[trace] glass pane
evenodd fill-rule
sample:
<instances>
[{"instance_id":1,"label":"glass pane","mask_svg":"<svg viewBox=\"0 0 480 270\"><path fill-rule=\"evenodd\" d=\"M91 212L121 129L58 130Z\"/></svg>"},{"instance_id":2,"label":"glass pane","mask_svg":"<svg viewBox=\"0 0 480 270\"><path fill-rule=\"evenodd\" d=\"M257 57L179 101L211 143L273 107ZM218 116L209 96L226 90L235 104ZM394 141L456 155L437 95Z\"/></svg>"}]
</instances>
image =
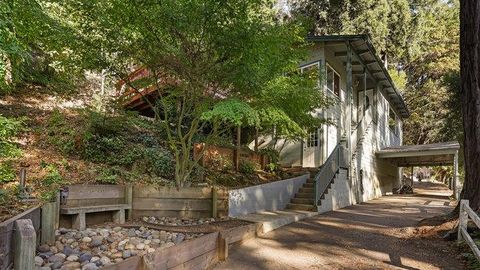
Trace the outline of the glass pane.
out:
<instances>
[{"instance_id":1,"label":"glass pane","mask_svg":"<svg viewBox=\"0 0 480 270\"><path fill-rule=\"evenodd\" d=\"M334 76L334 90L333 92L338 96L340 96L340 79L339 75L335 73Z\"/></svg>"},{"instance_id":2,"label":"glass pane","mask_svg":"<svg viewBox=\"0 0 480 270\"><path fill-rule=\"evenodd\" d=\"M327 67L327 75L326 73L327 81L327 88L331 91L335 90L333 88L334 83L333 80L333 76L334 74L333 69L331 69L328 65Z\"/></svg>"}]
</instances>

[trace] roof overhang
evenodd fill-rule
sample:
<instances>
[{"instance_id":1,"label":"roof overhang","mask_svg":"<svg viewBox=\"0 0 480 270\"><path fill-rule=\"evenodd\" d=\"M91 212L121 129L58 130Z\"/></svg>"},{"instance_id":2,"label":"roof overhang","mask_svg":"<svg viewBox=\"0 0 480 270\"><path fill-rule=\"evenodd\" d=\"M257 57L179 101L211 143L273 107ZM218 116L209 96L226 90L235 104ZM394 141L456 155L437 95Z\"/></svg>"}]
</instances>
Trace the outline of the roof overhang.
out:
<instances>
[{"instance_id":1,"label":"roof overhang","mask_svg":"<svg viewBox=\"0 0 480 270\"><path fill-rule=\"evenodd\" d=\"M389 147L376 152L376 157L387 160L395 164L400 167L421 166L431 166L452 165L460 147L459 142L447 142L445 143L440 143L420 145L407 145L396 147Z\"/></svg>"},{"instance_id":2,"label":"roof overhang","mask_svg":"<svg viewBox=\"0 0 480 270\"><path fill-rule=\"evenodd\" d=\"M335 45L338 50L334 53L338 57L342 57L346 59L346 52L345 54L347 44L350 44L353 52L353 58L352 62L357 63L362 69L369 73L372 78L383 86L382 88L388 99L398 113L403 118L409 117L409 111L402 96L395 86L393 81L386 68L385 67L383 62L377 54L373 46L369 35L364 34L362 35L335 35L313 36L307 37L307 41L316 42L324 42L326 45L331 44ZM352 71L355 73L356 69Z\"/></svg>"}]
</instances>

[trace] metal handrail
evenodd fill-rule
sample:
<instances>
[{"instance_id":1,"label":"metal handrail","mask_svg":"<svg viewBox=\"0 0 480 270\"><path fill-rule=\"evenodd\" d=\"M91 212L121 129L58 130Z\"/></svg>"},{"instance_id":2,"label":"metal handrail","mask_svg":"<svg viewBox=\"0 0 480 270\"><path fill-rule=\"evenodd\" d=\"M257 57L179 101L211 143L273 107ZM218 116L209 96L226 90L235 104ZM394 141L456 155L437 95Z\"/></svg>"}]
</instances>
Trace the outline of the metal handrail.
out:
<instances>
[{"instance_id":1,"label":"metal handrail","mask_svg":"<svg viewBox=\"0 0 480 270\"><path fill-rule=\"evenodd\" d=\"M342 168L348 168L349 164L348 153L346 147L339 143L334 149L315 177L314 181L315 201L315 205L318 206L322 197L335 177L338 171Z\"/></svg>"}]
</instances>

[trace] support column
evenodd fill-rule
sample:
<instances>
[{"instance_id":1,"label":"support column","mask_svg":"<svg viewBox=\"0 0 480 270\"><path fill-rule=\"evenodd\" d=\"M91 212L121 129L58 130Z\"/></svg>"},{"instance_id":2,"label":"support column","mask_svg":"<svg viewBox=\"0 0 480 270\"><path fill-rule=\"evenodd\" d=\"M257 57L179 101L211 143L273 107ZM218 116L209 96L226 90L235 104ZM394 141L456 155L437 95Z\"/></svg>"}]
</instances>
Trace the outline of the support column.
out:
<instances>
[{"instance_id":1,"label":"support column","mask_svg":"<svg viewBox=\"0 0 480 270\"><path fill-rule=\"evenodd\" d=\"M454 198L457 199L459 198L460 189L458 185L458 151L456 151L456 152L454 155L454 164L452 181L453 181L452 187L453 193Z\"/></svg>"},{"instance_id":2,"label":"support column","mask_svg":"<svg viewBox=\"0 0 480 270\"><path fill-rule=\"evenodd\" d=\"M351 165L352 149L351 135L352 125L352 97L353 89L352 66L352 50L350 42L347 42L347 48L346 71L346 99L347 109L346 113L347 115L346 120L347 140L348 153L350 162Z\"/></svg>"},{"instance_id":3,"label":"support column","mask_svg":"<svg viewBox=\"0 0 480 270\"><path fill-rule=\"evenodd\" d=\"M14 228L14 267L15 270L33 270L35 265L34 260L35 254L36 238L36 234L35 229L30 219L20 219L15 221Z\"/></svg>"}]
</instances>

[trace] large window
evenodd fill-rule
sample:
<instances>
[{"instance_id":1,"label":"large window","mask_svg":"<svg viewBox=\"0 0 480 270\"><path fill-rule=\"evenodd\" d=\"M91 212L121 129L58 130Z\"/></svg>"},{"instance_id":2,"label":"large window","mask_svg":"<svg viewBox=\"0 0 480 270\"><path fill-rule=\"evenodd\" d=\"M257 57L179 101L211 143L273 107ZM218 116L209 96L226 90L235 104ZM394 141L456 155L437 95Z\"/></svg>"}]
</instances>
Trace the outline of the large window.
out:
<instances>
[{"instance_id":1,"label":"large window","mask_svg":"<svg viewBox=\"0 0 480 270\"><path fill-rule=\"evenodd\" d=\"M397 134L396 121L396 115L394 111L390 108L389 110L388 125L391 131L396 135L399 135Z\"/></svg>"},{"instance_id":2,"label":"large window","mask_svg":"<svg viewBox=\"0 0 480 270\"><path fill-rule=\"evenodd\" d=\"M318 130L315 131L310 133L309 133L306 144L307 147L318 147L319 143L319 139Z\"/></svg>"},{"instance_id":3,"label":"large window","mask_svg":"<svg viewBox=\"0 0 480 270\"><path fill-rule=\"evenodd\" d=\"M331 66L327 64L326 69L326 83L327 89L333 93L337 96L340 96L340 76Z\"/></svg>"}]
</instances>

